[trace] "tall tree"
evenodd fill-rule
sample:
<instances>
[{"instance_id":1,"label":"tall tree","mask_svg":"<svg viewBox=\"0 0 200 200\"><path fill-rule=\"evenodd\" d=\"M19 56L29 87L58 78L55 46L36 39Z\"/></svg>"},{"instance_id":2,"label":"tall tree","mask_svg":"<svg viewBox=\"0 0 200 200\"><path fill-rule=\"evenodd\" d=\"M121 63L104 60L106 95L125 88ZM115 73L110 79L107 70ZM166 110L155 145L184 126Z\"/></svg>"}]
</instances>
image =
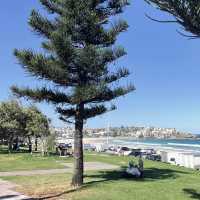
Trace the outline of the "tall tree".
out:
<instances>
[{"instance_id":1,"label":"tall tree","mask_svg":"<svg viewBox=\"0 0 200 200\"><path fill-rule=\"evenodd\" d=\"M122 13L125 7L129 5L128 0L39 0L44 7L52 16L48 18L33 10L29 20L29 24L33 30L44 38L42 45L44 52L38 53L31 50L15 50L14 53L25 71L30 75L48 82L48 85L38 88L28 88L30 87L20 88L13 86L12 89L13 93L19 97L25 97L39 102L44 101L54 104L61 120L75 124L74 145L74 175L72 179L72 185L78 187L82 185L83 181L83 147L82 143L83 133L83 124L85 120L115 109L115 106L108 106L107 102L124 95L134 90L133 85L119 86L117 80L129 76L129 71L125 68L116 68L115 61L126 54L125 50L119 46L114 46L118 35L127 30L128 24L122 19L111 21L111 17Z\"/></svg>"},{"instance_id":2,"label":"tall tree","mask_svg":"<svg viewBox=\"0 0 200 200\"><path fill-rule=\"evenodd\" d=\"M156 8L157 8L172 15L176 19L172 20L162 20L164 21L154 19L150 17L152 19L159 22L176 23L180 24L184 29L187 32L189 32L193 35L187 35L179 31L180 34L187 37L194 39L200 37L200 0L144 0L147 2L151 4L156 6Z\"/></svg>"}]
</instances>

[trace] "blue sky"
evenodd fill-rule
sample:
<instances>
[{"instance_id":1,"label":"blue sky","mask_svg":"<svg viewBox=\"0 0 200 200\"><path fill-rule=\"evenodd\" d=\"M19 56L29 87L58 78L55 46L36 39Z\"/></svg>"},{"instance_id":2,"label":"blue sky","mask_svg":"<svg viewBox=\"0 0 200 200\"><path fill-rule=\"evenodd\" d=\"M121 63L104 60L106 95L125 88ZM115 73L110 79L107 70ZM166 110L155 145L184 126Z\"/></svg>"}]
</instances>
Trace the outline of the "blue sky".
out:
<instances>
[{"instance_id":1,"label":"blue sky","mask_svg":"<svg viewBox=\"0 0 200 200\"><path fill-rule=\"evenodd\" d=\"M169 16L156 10L141 0L135 0L129 8L125 11L124 17L128 22L130 26L129 31L121 35L117 43L123 45L129 54L120 61L120 64L127 67L131 70L132 74L128 81L133 81L137 90L130 94L115 101L118 109L115 111L88 121L87 126L92 127L104 127L109 125L116 126L126 125L135 126L145 126L168 127L176 128L180 130L196 133L200 133L200 95L199 91L200 83L200 62L199 58L200 44L200 40L189 40L179 35L176 30L180 28L179 25L166 24L162 24L151 21L145 17L145 12L154 17L161 19L168 19ZM40 50L40 43L41 39L31 31L27 24L28 17L32 8L42 10L37 0L21 0L19 1L7 0L1 2L0 22L1 26L0 39L0 101L9 99L10 93L9 89L11 85L16 84L20 86L27 85L38 85L37 81L25 74L19 65L12 53L14 48L31 48L36 50ZM58 120L52 106L44 104L39 104L40 108L53 120L54 125L63 127L63 123Z\"/></svg>"}]
</instances>

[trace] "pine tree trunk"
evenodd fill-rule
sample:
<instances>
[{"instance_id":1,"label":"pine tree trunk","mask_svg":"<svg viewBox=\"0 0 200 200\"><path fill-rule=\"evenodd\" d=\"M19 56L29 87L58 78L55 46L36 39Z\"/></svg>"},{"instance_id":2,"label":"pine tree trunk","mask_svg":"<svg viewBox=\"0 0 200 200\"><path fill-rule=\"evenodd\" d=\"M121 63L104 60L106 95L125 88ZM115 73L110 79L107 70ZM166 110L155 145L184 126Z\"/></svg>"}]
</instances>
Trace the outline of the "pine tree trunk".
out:
<instances>
[{"instance_id":1,"label":"pine tree trunk","mask_svg":"<svg viewBox=\"0 0 200 200\"><path fill-rule=\"evenodd\" d=\"M28 143L29 149L29 153L32 153L32 143L31 138L32 137L28 136Z\"/></svg>"},{"instance_id":2,"label":"pine tree trunk","mask_svg":"<svg viewBox=\"0 0 200 200\"><path fill-rule=\"evenodd\" d=\"M83 158L83 121L82 114L84 109L84 105L80 104L82 105L77 106L77 112L75 120L75 126L74 143L74 172L72 180L72 186L76 187L76 188L80 187L83 183L83 173L84 169Z\"/></svg>"}]
</instances>

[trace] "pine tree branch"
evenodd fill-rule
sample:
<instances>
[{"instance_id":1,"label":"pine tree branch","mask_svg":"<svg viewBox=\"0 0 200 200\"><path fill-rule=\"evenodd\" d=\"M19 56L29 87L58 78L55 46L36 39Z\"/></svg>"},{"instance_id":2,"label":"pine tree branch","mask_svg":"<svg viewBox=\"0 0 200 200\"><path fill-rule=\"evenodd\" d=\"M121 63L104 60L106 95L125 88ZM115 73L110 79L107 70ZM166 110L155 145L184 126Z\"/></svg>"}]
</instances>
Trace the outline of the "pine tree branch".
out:
<instances>
[{"instance_id":1,"label":"pine tree branch","mask_svg":"<svg viewBox=\"0 0 200 200\"><path fill-rule=\"evenodd\" d=\"M129 5L130 5L130 4L129 0L108 0L108 2L107 9L108 7L111 11L112 15L114 15L122 13L124 8L125 7Z\"/></svg>"},{"instance_id":2,"label":"pine tree branch","mask_svg":"<svg viewBox=\"0 0 200 200\"><path fill-rule=\"evenodd\" d=\"M52 32L56 30L56 25L54 24L46 18L42 17L37 11L33 10L32 11L32 12L30 16L29 23L30 26L32 27L33 31L37 32L37 33L46 37L49 38L52 33Z\"/></svg>"},{"instance_id":3,"label":"pine tree branch","mask_svg":"<svg viewBox=\"0 0 200 200\"><path fill-rule=\"evenodd\" d=\"M65 118L71 118L75 116L76 114L76 109L74 108L62 109L61 107L57 107L56 109L59 114Z\"/></svg>"},{"instance_id":4,"label":"pine tree branch","mask_svg":"<svg viewBox=\"0 0 200 200\"><path fill-rule=\"evenodd\" d=\"M60 6L59 4L58 6L58 1L54 0L40 0L41 4L48 10L50 14L52 14L56 13L61 15L62 14L63 14L62 10Z\"/></svg>"},{"instance_id":5,"label":"pine tree branch","mask_svg":"<svg viewBox=\"0 0 200 200\"><path fill-rule=\"evenodd\" d=\"M60 34L60 32L56 32L52 33L51 38L51 47L52 49L63 63L65 63L67 65L72 62L73 57L75 53L75 49L71 40L66 32L62 31Z\"/></svg>"},{"instance_id":6,"label":"pine tree branch","mask_svg":"<svg viewBox=\"0 0 200 200\"><path fill-rule=\"evenodd\" d=\"M101 104L103 105L98 105L89 107L84 109L84 113L83 116L85 120L90 119L88 118L93 118L93 117L101 115L114 110L117 108L114 106L109 107L111 108L107 108L105 105Z\"/></svg>"},{"instance_id":7,"label":"pine tree branch","mask_svg":"<svg viewBox=\"0 0 200 200\"><path fill-rule=\"evenodd\" d=\"M116 107L114 106L109 107L111 108L107 108L103 103L102 105L90 106L85 108L83 113L82 114L84 120L86 120L90 118L92 118L96 116L104 114L104 113L112 111L116 109ZM68 119L74 118L76 115L76 110L77 109L73 108L64 109L60 107L57 107L57 111L60 115L60 118L67 120Z\"/></svg>"},{"instance_id":8,"label":"pine tree branch","mask_svg":"<svg viewBox=\"0 0 200 200\"><path fill-rule=\"evenodd\" d=\"M62 116L61 116L58 118L64 122L71 124L75 124L75 122L73 121L71 121L66 118Z\"/></svg>"},{"instance_id":9,"label":"pine tree branch","mask_svg":"<svg viewBox=\"0 0 200 200\"><path fill-rule=\"evenodd\" d=\"M114 89L105 88L105 89L94 92L90 95L89 95L83 99L82 100L84 104L93 103L101 103L105 102L110 101L117 98L121 96L123 96L135 90L135 87L132 85L130 85L126 87L118 87Z\"/></svg>"},{"instance_id":10,"label":"pine tree branch","mask_svg":"<svg viewBox=\"0 0 200 200\"><path fill-rule=\"evenodd\" d=\"M27 100L32 100L38 102L46 101L47 103L58 104L73 104L73 103L70 96L68 96L61 92L54 90L48 89L45 87L38 89L31 89L27 87L28 88L19 88L16 86L12 86L11 89L13 93L16 97L21 98L23 97L29 99Z\"/></svg>"},{"instance_id":11,"label":"pine tree branch","mask_svg":"<svg viewBox=\"0 0 200 200\"><path fill-rule=\"evenodd\" d=\"M200 21L200 1L198 0L173 0L144 0L148 3L156 6L156 8L160 9L160 10L168 13L174 16L176 20L176 22L182 26L185 30L187 32L189 32L193 34L191 37L192 39L195 38L200 37L200 25L199 27ZM186 34L182 34L180 35L184 35Z\"/></svg>"},{"instance_id":12,"label":"pine tree branch","mask_svg":"<svg viewBox=\"0 0 200 200\"><path fill-rule=\"evenodd\" d=\"M105 75L107 76L103 77L101 81L108 84L109 83L110 83L114 82L122 78L124 78L130 75L130 74L129 70L125 68L122 68L120 69L116 72L110 75Z\"/></svg>"},{"instance_id":13,"label":"pine tree branch","mask_svg":"<svg viewBox=\"0 0 200 200\"><path fill-rule=\"evenodd\" d=\"M95 77L99 79L102 75L102 73L103 73L107 74L107 70L105 70L107 67L107 65L120 58L127 54L126 53L124 49L125 48L120 47L108 48L96 48L92 46L88 46L83 49L80 50L78 54L79 55L81 59L78 61L80 62L75 65L78 66L83 70L87 77L87 80L96 80L92 77ZM90 83L90 81L87 82Z\"/></svg>"},{"instance_id":14,"label":"pine tree branch","mask_svg":"<svg viewBox=\"0 0 200 200\"><path fill-rule=\"evenodd\" d=\"M126 55L127 54L125 50L123 49L125 48L119 47L115 47L113 48L104 48L100 53L100 58L102 61L101 60L100 65L105 65L110 63Z\"/></svg>"},{"instance_id":15,"label":"pine tree branch","mask_svg":"<svg viewBox=\"0 0 200 200\"><path fill-rule=\"evenodd\" d=\"M178 21L176 20L161 20L155 19L150 16L147 14L145 14L146 17L151 20L156 22L163 23L178 23Z\"/></svg>"},{"instance_id":16,"label":"pine tree branch","mask_svg":"<svg viewBox=\"0 0 200 200\"><path fill-rule=\"evenodd\" d=\"M61 67L59 66L61 65L56 59L51 56L52 57L46 57L45 55L41 54L36 54L34 53L30 50L24 50L18 51L20 50L14 49L14 54L18 59L20 63L27 73L40 79L45 79L53 82L60 85L61 86L76 86L77 84L77 80L73 78L71 74L67 70L67 68Z\"/></svg>"},{"instance_id":17,"label":"pine tree branch","mask_svg":"<svg viewBox=\"0 0 200 200\"><path fill-rule=\"evenodd\" d=\"M117 36L122 32L126 31L128 29L128 25L126 21L122 20L117 20L119 21L116 21L113 23L111 28L108 33L113 39L113 41L115 41Z\"/></svg>"}]
</instances>

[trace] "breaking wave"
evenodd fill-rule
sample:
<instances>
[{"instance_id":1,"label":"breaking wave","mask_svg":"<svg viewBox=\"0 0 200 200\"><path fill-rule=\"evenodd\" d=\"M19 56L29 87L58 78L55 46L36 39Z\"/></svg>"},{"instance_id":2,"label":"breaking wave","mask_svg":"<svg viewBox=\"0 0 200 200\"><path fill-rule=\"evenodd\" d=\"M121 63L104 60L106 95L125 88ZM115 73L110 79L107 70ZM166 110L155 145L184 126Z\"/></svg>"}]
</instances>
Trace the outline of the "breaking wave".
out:
<instances>
[{"instance_id":1,"label":"breaking wave","mask_svg":"<svg viewBox=\"0 0 200 200\"><path fill-rule=\"evenodd\" d=\"M200 144L190 144L176 143L168 143L168 145L173 146L178 146L189 147L193 147L200 148Z\"/></svg>"}]
</instances>

